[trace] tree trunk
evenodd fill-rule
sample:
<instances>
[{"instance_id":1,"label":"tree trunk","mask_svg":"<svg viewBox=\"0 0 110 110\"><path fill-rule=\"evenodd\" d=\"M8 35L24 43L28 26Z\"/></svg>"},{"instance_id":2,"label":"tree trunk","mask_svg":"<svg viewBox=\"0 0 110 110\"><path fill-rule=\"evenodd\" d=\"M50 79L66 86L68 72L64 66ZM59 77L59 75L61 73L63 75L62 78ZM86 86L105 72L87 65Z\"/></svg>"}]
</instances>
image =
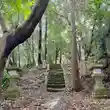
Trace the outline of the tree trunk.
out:
<instances>
[{"instance_id":1,"label":"tree trunk","mask_svg":"<svg viewBox=\"0 0 110 110\"><path fill-rule=\"evenodd\" d=\"M0 23L3 33L7 32L7 28L4 20L1 13L0 14Z\"/></svg>"},{"instance_id":2,"label":"tree trunk","mask_svg":"<svg viewBox=\"0 0 110 110\"><path fill-rule=\"evenodd\" d=\"M33 67L35 65L35 61L34 54L35 50L34 45L34 36L32 34L32 59Z\"/></svg>"},{"instance_id":3,"label":"tree trunk","mask_svg":"<svg viewBox=\"0 0 110 110\"><path fill-rule=\"evenodd\" d=\"M38 65L42 64L41 52L42 50L42 21L40 21L39 24L39 39L38 52Z\"/></svg>"},{"instance_id":4,"label":"tree trunk","mask_svg":"<svg viewBox=\"0 0 110 110\"><path fill-rule=\"evenodd\" d=\"M11 65L16 66L17 66L17 62L15 57L16 51L13 50L11 54L12 60L12 61L13 64Z\"/></svg>"},{"instance_id":5,"label":"tree trunk","mask_svg":"<svg viewBox=\"0 0 110 110\"><path fill-rule=\"evenodd\" d=\"M62 62L62 51L60 47L60 65Z\"/></svg>"},{"instance_id":6,"label":"tree trunk","mask_svg":"<svg viewBox=\"0 0 110 110\"><path fill-rule=\"evenodd\" d=\"M57 60L59 55L59 49L56 45L56 49L55 60L55 64L57 64Z\"/></svg>"},{"instance_id":7,"label":"tree trunk","mask_svg":"<svg viewBox=\"0 0 110 110\"><path fill-rule=\"evenodd\" d=\"M46 26L48 26L47 19L47 14L46 12L46 16L45 27L45 58L43 59L47 60L47 31L48 27Z\"/></svg>"},{"instance_id":8,"label":"tree trunk","mask_svg":"<svg viewBox=\"0 0 110 110\"><path fill-rule=\"evenodd\" d=\"M81 46L79 42L78 47L78 59L80 62L81 58Z\"/></svg>"},{"instance_id":9,"label":"tree trunk","mask_svg":"<svg viewBox=\"0 0 110 110\"><path fill-rule=\"evenodd\" d=\"M20 46L18 46L18 67L21 67L20 62Z\"/></svg>"},{"instance_id":10,"label":"tree trunk","mask_svg":"<svg viewBox=\"0 0 110 110\"><path fill-rule=\"evenodd\" d=\"M75 0L70 0L71 12L71 19L72 33L72 68L73 82L73 90L75 91L79 91L81 88L81 86L79 78L78 64L77 59L77 46L76 37L76 33L75 18Z\"/></svg>"},{"instance_id":11,"label":"tree trunk","mask_svg":"<svg viewBox=\"0 0 110 110\"><path fill-rule=\"evenodd\" d=\"M0 39L0 88L1 86L3 75L4 68L6 63L6 59L7 59L12 50L20 44L22 43L30 37L34 30L36 26L39 22L40 21L42 16L45 11L48 4L48 1L50 0L37 0L37 2L32 12L32 13L27 21L25 21L23 25L22 25L14 32L6 34L1 38ZM1 94L1 90L0 92ZM1 95L0 97L1 99Z\"/></svg>"},{"instance_id":12,"label":"tree trunk","mask_svg":"<svg viewBox=\"0 0 110 110\"><path fill-rule=\"evenodd\" d=\"M1 89L3 75L6 62L6 58L4 57L3 56L4 48L5 50L6 40L5 41L6 37L5 35L4 37L0 38L0 47L3 47L1 48L0 49L0 108L1 110L2 97L2 87Z\"/></svg>"},{"instance_id":13,"label":"tree trunk","mask_svg":"<svg viewBox=\"0 0 110 110\"><path fill-rule=\"evenodd\" d=\"M26 46L27 58L27 67L32 63L31 60L31 53L32 53L30 45L31 45L29 40L26 41Z\"/></svg>"}]
</instances>

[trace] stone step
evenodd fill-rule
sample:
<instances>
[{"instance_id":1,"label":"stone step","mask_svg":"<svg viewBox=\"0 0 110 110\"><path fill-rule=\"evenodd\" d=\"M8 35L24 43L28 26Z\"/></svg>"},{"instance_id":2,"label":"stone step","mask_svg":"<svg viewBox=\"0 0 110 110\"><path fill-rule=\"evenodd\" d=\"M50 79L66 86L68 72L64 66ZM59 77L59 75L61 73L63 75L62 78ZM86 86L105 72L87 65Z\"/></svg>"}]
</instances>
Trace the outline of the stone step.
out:
<instances>
[{"instance_id":1,"label":"stone step","mask_svg":"<svg viewBox=\"0 0 110 110\"><path fill-rule=\"evenodd\" d=\"M65 84L47 84L47 87L56 88L64 88L65 86Z\"/></svg>"},{"instance_id":2,"label":"stone step","mask_svg":"<svg viewBox=\"0 0 110 110\"><path fill-rule=\"evenodd\" d=\"M56 81L54 82L59 81L64 81L64 78L63 77L61 78L58 77L56 78L51 77L47 79L50 81Z\"/></svg>"},{"instance_id":3,"label":"stone step","mask_svg":"<svg viewBox=\"0 0 110 110\"><path fill-rule=\"evenodd\" d=\"M51 70L47 72L54 73L62 73L64 71L62 70Z\"/></svg>"},{"instance_id":4,"label":"stone step","mask_svg":"<svg viewBox=\"0 0 110 110\"><path fill-rule=\"evenodd\" d=\"M55 78L64 78L64 76L62 75L48 75L48 78L52 78L50 79Z\"/></svg>"},{"instance_id":5,"label":"stone step","mask_svg":"<svg viewBox=\"0 0 110 110\"><path fill-rule=\"evenodd\" d=\"M47 90L49 92L60 92L65 90L65 88L52 88L48 87Z\"/></svg>"},{"instance_id":6,"label":"stone step","mask_svg":"<svg viewBox=\"0 0 110 110\"><path fill-rule=\"evenodd\" d=\"M49 82L49 81L46 83L51 84L65 84L65 82L63 81L53 82Z\"/></svg>"},{"instance_id":7,"label":"stone step","mask_svg":"<svg viewBox=\"0 0 110 110\"><path fill-rule=\"evenodd\" d=\"M64 82L65 82L64 78L48 78L49 83L50 81L53 82L61 82L59 81Z\"/></svg>"},{"instance_id":8,"label":"stone step","mask_svg":"<svg viewBox=\"0 0 110 110\"><path fill-rule=\"evenodd\" d=\"M63 81L62 83L60 82L56 83L49 83L46 85L52 85L50 84L55 85L65 85L65 83Z\"/></svg>"},{"instance_id":9,"label":"stone step","mask_svg":"<svg viewBox=\"0 0 110 110\"><path fill-rule=\"evenodd\" d=\"M64 77L48 77L48 81L54 81L55 82L60 81L64 81Z\"/></svg>"},{"instance_id":10,"label":"stone step","mask_svg":"<svg viewBox=\"0 0 110 110\"><path fill-rule=\"evenodd\" d=\"M47 81L47 84L65 84L65 81L55 81L57 82L51 81Z\"/></svg>"},{"instance_id":11,"label":"stone step","mask_svg":"<svg viewBox=\"0 0 110 110\"><path fill-rule=\"evenodd\" d=\"M61 64L49 64L50 71L52 68L52 70L55 69L61 69Z\"/></svg>"},{"instance_id":12,"label":"stone step","mask_svg":"<svg viewBox=\"0 0 110 110\"><path fill-rule=\"evenodd\" d=\"M51 78L55 77L55 78L59 77L57 78L64 78L63 74L61 75L48 75L48 78L52 77Z\"/></svg>"},{"instance_id":13,"label":"stone step","mask_svg":"<svg viewBox=\"0 0 110 110\"><path fill-rule=\"evenodd\" d=\"M63 76L65 74L61 73L49 73L48 77L49 76Z\"/></svg>"},{"instance_id":14,"label":"stone step","mask_svg":"<svg viewBox=\"0 0 110 110\"><path fill-rule=\"evenodd\" d=\"M57 82L60 83L61 82L62 83L66 81L63 79L55 79L51 80L53 79L48 79L48 82L53 83Z\"/></svg>"}]
</instances>

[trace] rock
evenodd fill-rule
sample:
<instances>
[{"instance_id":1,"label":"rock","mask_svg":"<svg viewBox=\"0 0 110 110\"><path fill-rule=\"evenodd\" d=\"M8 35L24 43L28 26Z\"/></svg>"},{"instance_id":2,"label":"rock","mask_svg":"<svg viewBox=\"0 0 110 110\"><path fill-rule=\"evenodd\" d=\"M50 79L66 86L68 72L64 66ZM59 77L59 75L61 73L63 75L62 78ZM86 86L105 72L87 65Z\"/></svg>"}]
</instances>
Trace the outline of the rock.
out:
<instances>
[{"instance_id":1,"label":"rock","mask_svg":"<svg viewBox=\"0 0 110 110\"><path fill-rule=\"evenodd\" d=\"M46 103L41 105L42 109L53 110L67 110L67 103L63 97L58 98L60 97L57 98L53 100L50 100L50 101Z\"/></svg>"},{"instance_id":2,"label":"rock","mask_svg":"<svg viewBox=\"0 0 110 110\"><path fill-rule=\"evenodd\" d=\"M12 78L20 78L20 76L17 72L13 70L14 71L10 71L8 72Z\"/></svg>"},{"instance_id":3,"label":"rock","mask_svg":"<svg viewBox=\"0 0 110 110\"><path fill-rule=\"evenodd\" d=\"M4 104L2 109L5 110L11 110L9 105L8 104ZM1 110L1 109L0 108L0 110Z\"/></svg>"}]
</instances>

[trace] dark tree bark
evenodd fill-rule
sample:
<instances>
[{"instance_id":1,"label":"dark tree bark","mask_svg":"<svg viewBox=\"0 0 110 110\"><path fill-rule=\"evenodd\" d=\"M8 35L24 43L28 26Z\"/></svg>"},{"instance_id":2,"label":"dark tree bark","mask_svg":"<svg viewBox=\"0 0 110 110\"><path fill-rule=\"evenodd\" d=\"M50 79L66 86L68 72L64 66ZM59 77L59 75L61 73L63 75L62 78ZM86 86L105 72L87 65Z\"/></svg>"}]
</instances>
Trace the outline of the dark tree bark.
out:
<instances>
[{"instance_id":1,"label":"dark tree bark","mask_svg":"<svg viewBox=\"0 0 110 110\"><path fill-rule=\"evenodd\" d=\"M38 63L39 65L42 64L41 52L42 50L42 21L40 21L39 24L39 39L38 52Z\"/></svg>"},{"instance_id":2,"label":"dark tree bark","mask_svg":"<svg viewBox=\"0 0 110 110\"><path fill-rule=\"evenodd\" d=\"M59 51L60 51L58 47L56 45L56 49L55 60L55 64L57 64L57 60L59 56Z\"/></svg>"},{"instance_id":3,"label":"dark tree bark","mask_svg":"<svg viewBox=\"0 0 110 110\"><path fill-rule=\"evenodd\" d=\"M60 47L60 65L62 62L62 51Z\"/></svg>"},{"instance_id":4,"label":"dark tree bark","mask_svg":"<svg viewBox=\"0 0 110 110\"><path fill-rule=\"evenodd\" d=\"M45 58L43 59L47 60L47 31L48 27L47 18L47 14L46 12L46 16L45 27Z\"/></svg>"},{"instance_id":5,"label":"dark tree bark","mask_svg":"<svg viewBox=\"0 0 110 110\"><path fill-rule=\"evenodd\" d=\"M30 16L27 21L23 22L25 23L19 27L17 27L19 28L15 30L17 31L10 33L6 34L1 38L0 39L0 88L1 86L1 82L2 84L1 80L2 82L4 68L6 63L6 59L7 59L12 50L20 44L22 43L30 37L34 30L36 26L39 22L41 19L41 18L45 11L48 4L49 0L36 0L38 1L35 6L33 10L31 15Z\"/></svg>"}]
</instances>

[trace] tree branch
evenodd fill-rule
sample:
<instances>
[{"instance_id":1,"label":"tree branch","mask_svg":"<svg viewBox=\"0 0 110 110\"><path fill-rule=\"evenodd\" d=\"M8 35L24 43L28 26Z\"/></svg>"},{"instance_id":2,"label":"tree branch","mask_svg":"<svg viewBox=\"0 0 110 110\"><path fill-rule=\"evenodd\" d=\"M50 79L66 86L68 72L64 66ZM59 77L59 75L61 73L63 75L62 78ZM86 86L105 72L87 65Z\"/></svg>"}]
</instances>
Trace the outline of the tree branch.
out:
<instances>
[{"instance_id":1,"label":"tree branch","mask_svg":"<svg viewBox=\"0 0 110 110\"><path fill-rule=\"evenodd\" d=\"M56 12L57 11L52 10L54 13L63 18L68 22L68 25L71 25L71 23L68 18L63 15Z\"/></svg>"},{"instance_id":2,"label":"tree branch","mask_svg":"<svg viewBox=\"0 0 110 110\"><path fill-rule=\"evenodd\" d=\"M30 37L34 30L36 26L39 22L41 18L45 11L48 4L49 0L38 0L38 1L35 6L32 12L32 13L27 21L25 21L23 25L19 27L16 31L8 35L6 39L6 44L3 56L5 57L9 57L8 56L15 47L22 43Z\"/></svg>"}]
</instances>

